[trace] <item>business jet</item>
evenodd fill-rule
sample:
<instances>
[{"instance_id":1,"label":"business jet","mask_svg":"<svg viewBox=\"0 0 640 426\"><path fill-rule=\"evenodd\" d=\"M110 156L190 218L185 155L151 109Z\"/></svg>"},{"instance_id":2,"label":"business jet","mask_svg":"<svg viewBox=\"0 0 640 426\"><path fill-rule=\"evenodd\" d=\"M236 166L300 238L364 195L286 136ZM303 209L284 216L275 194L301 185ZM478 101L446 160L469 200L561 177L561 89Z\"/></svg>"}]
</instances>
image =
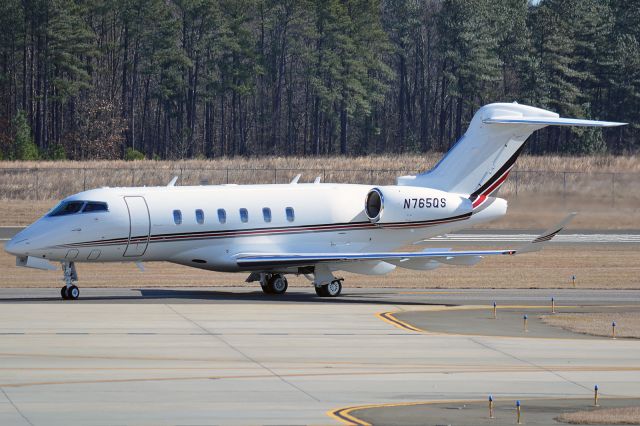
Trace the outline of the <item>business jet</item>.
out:
<instances>
[{"instance_id":1,"label":"business jet","mask_svg":"<svg viewBox=\"0 0 640 426\"><path fill-rule=\"evenodd\" d=\"M93 189L67 197L44 216L18 234L6 244L5 250L16 256L16 265L48 270L57 268L49 262L61 262L65 285L60 290L64 300L78 299L76 262L124 262L166 261L213 271L248 272L247 282L258 282L266 294L284 294L288 287L286 274L304 275L310 280L318 296L332 298L341 294L343 280L334 273L341 271L372 275L385 275L397 267L415 270L432 270L441 265L474 265L486 256L520 254L538 250L570 221L572 214L524 247L513 249L457 251L449 249L429 249L422 251L396 251L403 247L433 237L497 219L507 214L507 201L495 195L505 181L530 134L546 126L584 126L603 127L618 126L624 123L561 118L556 113L515 103L497 103L484 106L475 114L465 134L432 170L413 176L399 176L395 185L381 186L357 184L311 183L298 183L299 175L290 184L243 185L177 186L175 177L168 186Z\"/></svg>"}]
</instances>

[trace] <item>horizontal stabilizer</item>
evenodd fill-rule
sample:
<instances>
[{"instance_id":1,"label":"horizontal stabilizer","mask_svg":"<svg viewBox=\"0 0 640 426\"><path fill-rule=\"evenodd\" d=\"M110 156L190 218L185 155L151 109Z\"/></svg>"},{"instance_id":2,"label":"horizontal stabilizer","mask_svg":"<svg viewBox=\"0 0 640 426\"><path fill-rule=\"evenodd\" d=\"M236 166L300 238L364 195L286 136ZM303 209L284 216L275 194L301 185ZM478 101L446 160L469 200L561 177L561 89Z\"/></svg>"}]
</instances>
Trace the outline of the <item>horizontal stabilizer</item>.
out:
<instances>
[{"instance_id":1,"label":"horizontal stabilizer","mask_svg":"<svg viewBox=\"0 0 640 426\"><path fill-rule=\"evenodd\" d=\"M484 124L527 124L539 126L542 125L568 126L589 127L613 127L625 125L628 123L590 120L568 118L552 117L493 117L482 120Z\"/></svg>"}]
</instances>

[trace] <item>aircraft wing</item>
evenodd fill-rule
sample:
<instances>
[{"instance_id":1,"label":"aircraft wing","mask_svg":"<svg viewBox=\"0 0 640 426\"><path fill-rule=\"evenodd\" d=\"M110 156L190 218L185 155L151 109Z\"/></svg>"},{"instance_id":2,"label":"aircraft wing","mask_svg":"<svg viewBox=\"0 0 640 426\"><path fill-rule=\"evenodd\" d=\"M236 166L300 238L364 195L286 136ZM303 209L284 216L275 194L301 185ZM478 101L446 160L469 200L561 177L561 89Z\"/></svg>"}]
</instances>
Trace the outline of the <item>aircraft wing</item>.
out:
<instances>
[{"instance_id":1,"label":"aircraft wing","mask_svg":"<svg viewBox=\"0 0 640 426\"><path fill-rule=\"evenodd\" d=\"M455 251L448 249L429 249L419 252L381 252L359 253L257 253L241 253L236 256L237 266L251 268L263 267L267 268L280 267L297 267L310 266L323 263L370 262L377 262L381 261L391 263L400 266L406 261L408 265L413 262L434 260L441 263L463 265L471 265L476 263L486 256L499 255L515 255L519 253L525 253L538 251L568 224L576 213L571 213L555 226L550 228L538 237L519 249L485 250Z\"/></svg>"}]
</instances>

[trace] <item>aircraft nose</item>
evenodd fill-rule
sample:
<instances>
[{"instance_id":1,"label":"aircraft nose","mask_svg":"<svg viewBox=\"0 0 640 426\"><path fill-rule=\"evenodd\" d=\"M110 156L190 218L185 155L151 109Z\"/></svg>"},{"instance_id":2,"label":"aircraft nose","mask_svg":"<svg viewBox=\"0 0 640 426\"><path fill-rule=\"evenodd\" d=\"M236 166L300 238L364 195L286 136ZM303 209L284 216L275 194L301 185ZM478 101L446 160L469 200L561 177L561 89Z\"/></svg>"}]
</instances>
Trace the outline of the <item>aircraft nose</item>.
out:
<instances>
[{"instance_id":1,"label":"aircraft nose","mask_svg":"<svg viewBox=\"0 0 640 426\"><path fill-rule=\"evenodd\" d=\"M29 240L28 238L18 238L14 237L14 238L7 242L4 247L5 251L9 253L17 256L24 255L26 250L28 246Z\"/></svg>"}]
</instances>

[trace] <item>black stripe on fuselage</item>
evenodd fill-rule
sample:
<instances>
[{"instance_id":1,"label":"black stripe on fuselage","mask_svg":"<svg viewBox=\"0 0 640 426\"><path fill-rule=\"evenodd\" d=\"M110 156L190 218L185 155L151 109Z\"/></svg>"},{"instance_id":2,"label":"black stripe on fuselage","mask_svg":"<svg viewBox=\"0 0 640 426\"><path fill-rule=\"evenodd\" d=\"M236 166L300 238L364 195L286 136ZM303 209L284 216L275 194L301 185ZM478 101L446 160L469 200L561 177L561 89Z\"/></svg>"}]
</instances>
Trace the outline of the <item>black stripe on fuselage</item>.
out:
<instances>
[{"instance_id":1,"label":"black stripe on fuselage","mask_svg":"<svg viewBox=\"0 0 640 426\"><path fill-rule=\"evenodd\" d=\"M478 189L471 194L469 198L472 201L493 185L515 162L521 153L524 147L524 143L518 149L497 172Z\"/></svg>"},{"instance_id":2,"label":"black stripe on fuselage","mask_svg":"<svg viewBox=\"0 0 640 426\"><path fill-rule=\"evenodd\" d=\"M399 222L387 224L376 224L369 222L355 222L334 224L302 225L287 227L259 228L195 232L185 233L173 233L131 237L131 243L144 243L148 240L150 242L184 241L206 239L214 239L234 237L242 237L283 234L292 234L314 232L329 232L334 231L384 228L397 229L432 226L464 220L470 217L472 212L446 218L412 222ZM64 247L74 247L120 245L129 244L129 239L125 237L106 240L100 240L62 245Z\"/></svg>"}]
</instances>

